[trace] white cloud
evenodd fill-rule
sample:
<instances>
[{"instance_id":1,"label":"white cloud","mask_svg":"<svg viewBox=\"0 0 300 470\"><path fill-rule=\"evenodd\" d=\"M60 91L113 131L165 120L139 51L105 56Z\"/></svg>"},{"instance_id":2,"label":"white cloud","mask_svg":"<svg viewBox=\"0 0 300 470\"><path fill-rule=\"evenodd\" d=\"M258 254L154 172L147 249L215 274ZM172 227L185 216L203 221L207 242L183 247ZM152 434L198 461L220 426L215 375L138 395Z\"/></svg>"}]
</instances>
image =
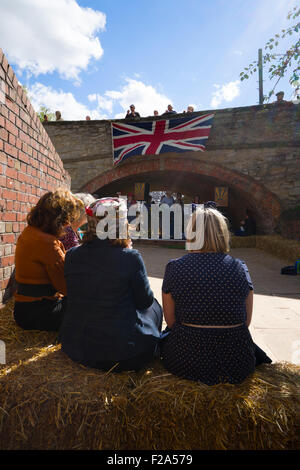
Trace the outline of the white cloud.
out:
<instances>
[{"instance_id":1,"label":"white cloud","mask_svg":"<svg viewBox=\"0 0 300 470\"><path fill-rule=\"evenodd\" d=\"M91 94L89 96L88 94L88 99L91 103L92 102L97 100L97 94Z\"/></svg>"},{"instance_id":2,"label":"white cloud","mask_svg":"<svg viewBox=\"0 0 300 470\"><path fill-rule=\"evenodd\" d=\"M98 108L101 109L108 111L110 113L112 113L113 107L114 104L112 100L102 96L99 94L92 94L88 95L88 100L91 102L95 102L96 100Z\"/></svg>"},{"instance_id":3,"label":"white cloud","mask_svg":"<svg viewBox=\"0 0 300 470\"><path fill-rule=\"evenodd\" d=\"M235 55L242 56L243 54L244 53L240 50L234 50L233 53Z\"/></svg>"},{"instance_id":4,"label":"white cloud","mask_svg":"<svg viewBox=\"0 0 300 470\"><path fill-rule=\"evenodd\" d=\"M155 88L142 82L127 78L126 83L120 91L109 90L102 94L92 93L87 96L90 106L77 101L72 93L54 89L50 87L37 82L32 85L28 90L30 99L35 110L39 111L40 107L44 106L52 112L57 110L61 111L63 119L68 120L84 120L86 115L90 115L92 119L112 119L114 114L114 118L124 118L126 111L133 102L138 112L143 116L148 116L152 115L155 108L161 113L165 111L168 104L173 102L166 96L157 92ZM120 110L121 108L122 112L116 112Z\"/></svg>"},{"instance_id":5,"label":"white cloud","mask_svg":"<svg viewBox=\"0 0 300 470\"><path fill-rule=\"evenodd\" d=\"M34 108L38 112L41 106L44 106L52 112L59 110L62 114L62 118L66 120L85 120L85 118L88 114L92 119L108 119L107 114L101 112L100 108L91 109L84 104L77 101L72 93L54 90L50 87L48 87L40 83L35 83L28 91L29 97Z\"/></svg>"},{"instance_id":6,"label":"white cloud","mask_svg":"<svg viewBox=\"0 0 300 470\"><path fill-rule=\"evenodd\" d=\"M20 70L36 76L57 71L61 77L78 81L80 72L87 69L89 62L93 59L99 60L104 52L96 33L105 29L106 17L104 13L88 8L80 7L75 0L52 0L48 2L39 0L1 0L1 16L0 43L10 62L16 63Z\"/></svg>"},{"instance_id":7,"label":"white cloud","mask_svg":"<svg viewBox=\"0 0 300 470\"><path fill-rule=\"evenodd\" d=\"M129 78L126 78L126 85L124 85L121 91L106 91L105 96L118 103L123 110L123 113L119 113L114 117L119 118L124 116L129 108L130 104L134 104L137 112L144 116L148 116L153 115L153 111L156 109L162 114L166 109L168 104L172 104L172 101L167 96L157 92L153 86L145 84L141 81Z\"/></svg>"},{"instance_id":8,"label":"white cloud","mask_svg":"<svg viewBox=\"0 0 300 470\"><path fill-rule=\"evenodd\" d=\"M217 84L214 84L215 90L212 95L212 99L210 105L214 108L218 108L222 102L230 102L234 100L240 93L240 86L241 82L238 80L235 81L229 82L221 86Z\"/></svg>"}]
</instances>

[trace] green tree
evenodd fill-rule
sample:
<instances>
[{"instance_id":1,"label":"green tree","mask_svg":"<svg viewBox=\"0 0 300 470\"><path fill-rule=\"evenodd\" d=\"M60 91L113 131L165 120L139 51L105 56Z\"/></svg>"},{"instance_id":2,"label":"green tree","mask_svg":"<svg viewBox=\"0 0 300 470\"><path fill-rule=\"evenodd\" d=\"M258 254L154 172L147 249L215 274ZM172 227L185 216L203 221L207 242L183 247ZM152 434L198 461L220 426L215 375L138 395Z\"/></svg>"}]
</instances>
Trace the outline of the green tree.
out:
<instances>
[{"instance_id":1,"label":"green tree","mask_svg":"<svg viewBox=\"0 0 300 470\"><path fill-rule=\"evenodd\" d=\"M40 108L37 114L42 123L44 120L44 115L47 115L48 119L48 121L54 121L55 119L55 114L51 112L48 108L44 106L40 106Z\"/></svg>"},{"instance_id":2,"label":"green tree","mask_svg":"<svg viewBox=\"0 0 300 470\"><path fill-rule=\"evenodd\" d=\"M280 79L289 73L289 83L294 87L299 87L300 67L300 41L299 37L300 27L300 23L297 18L300 14L300 7L294 7L293 10L288 13L287 19L293 21L293 25L285 29L283 29L266 43L265 48L265 52L263 55L263 65L268 67L269 80L277 78L276 82L272 89L264 98L267 102L273 94L276 87ZM297 37L291 46L284 53L275 53L276 48L280 45L280 40L290 36L295 35L295 32ZM243 72L240 73L240 80L242 81L250 78L258 69L258 61L254 61L246 67L245 67Z\"/></svg>"}]
</instances>

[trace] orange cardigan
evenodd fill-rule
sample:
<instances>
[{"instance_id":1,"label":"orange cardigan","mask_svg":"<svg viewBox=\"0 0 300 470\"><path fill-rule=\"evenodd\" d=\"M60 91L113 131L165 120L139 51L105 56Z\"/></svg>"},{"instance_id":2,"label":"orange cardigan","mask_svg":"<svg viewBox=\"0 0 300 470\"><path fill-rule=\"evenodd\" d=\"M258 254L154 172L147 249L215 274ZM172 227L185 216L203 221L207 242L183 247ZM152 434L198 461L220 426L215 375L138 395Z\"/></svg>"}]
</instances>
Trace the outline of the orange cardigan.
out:
<instances>
[{"instance_id":1,"label":"orange cardigan","mask_svg":"<svg viewBox=\"0 0 300 470\"><path fill-rule=\"evenodd\" d=\"M25 284L50 284L61 294L66 295L66 284L64 276L64 268L65 250L63 244L53 235L48 234L35 227L27 226L19 237L16 245L15 262L15 276L17 282ZM59 294L56 294L52 297L31 297L15 293L15 301L28 302L40 300L43 298L55 298Z\"/></svg>"}]
</instances>

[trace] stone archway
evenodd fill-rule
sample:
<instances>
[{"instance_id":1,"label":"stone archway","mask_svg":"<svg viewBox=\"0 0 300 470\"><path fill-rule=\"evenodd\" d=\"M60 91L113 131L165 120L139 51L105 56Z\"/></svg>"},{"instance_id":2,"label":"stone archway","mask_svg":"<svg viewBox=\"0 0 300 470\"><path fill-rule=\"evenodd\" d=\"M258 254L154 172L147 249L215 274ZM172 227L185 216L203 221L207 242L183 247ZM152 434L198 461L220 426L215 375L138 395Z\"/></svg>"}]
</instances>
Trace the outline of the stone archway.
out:
<instances>
[{"instance_id":1,"label":"stone archway","mask_svg":"<svg viewBox=\"0 0 300 470\"><path fill-rule=\"evenodd\" d=\"M230 190L241 195L247 206L251 208L255 214L257 220L258 228L261 233L272 233L277 225L281 212L281 205L277 197L260 183L252 178L241 173L216 164L180 156L168 157L163 158L161 157L152 157L148 159L141 157L132 161L126 162L97 176L81 187L81 191L93 193L114 183L131 177L135 177L137 182L142 177L148 175L165 175L166 180L170 175L181 174L185 175L186 184L188 184L189 176L194 179L196 177L209 179L217 184L228 186Z\"/></svg>"}]
</instances>

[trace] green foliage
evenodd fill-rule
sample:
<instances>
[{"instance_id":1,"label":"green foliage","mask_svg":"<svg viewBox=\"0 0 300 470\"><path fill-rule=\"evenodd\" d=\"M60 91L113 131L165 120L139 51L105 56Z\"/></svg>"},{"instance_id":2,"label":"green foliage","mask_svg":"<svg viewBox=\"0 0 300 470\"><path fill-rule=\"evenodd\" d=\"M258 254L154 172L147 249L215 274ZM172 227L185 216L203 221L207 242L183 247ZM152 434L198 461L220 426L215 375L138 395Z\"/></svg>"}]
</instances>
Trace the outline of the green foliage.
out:
<instances>
[{"instance_id":1,"label":"green foliage","mask_svg":"<svg viewBox=\"0 0 300 470\"><path fill-rule=\"evenodd\" d=\"M274 90L279 80L288 73L289 75L289 83L295 86L300 78L300 41L299 37L300 27L300 22L296 19L300 14L300 8L294 6L293 10L288 13L287 18L289 20L297 20L294 24L287 29L283 29L266 43L264 52L262 59L263 66L268 66L268 72L270 80L277 78L275 86L264 99L268 101L274 93ZM296 33L296 39L294 43L288 50L281 54L275 53L275 49L280 45L280 40ZM246 80L257 71L258 65L258 61L254 61L247 67L245 67L243 72L240 73L240 81Z\"/></svg>"},{"instance_id":2,"label":"green foliage","mask_svg":"<svg viewBox=\"0 0 300 470\"><path fill-rule=\"evenodd\" d=\"M43 121L44 123L44 115L47 115L48 119L48 121L54 121L55 119L55 113L52 113L48 108L44 106L40 106L39 112L37 114L42 123Z\"/></svg>"}]
</instances>

